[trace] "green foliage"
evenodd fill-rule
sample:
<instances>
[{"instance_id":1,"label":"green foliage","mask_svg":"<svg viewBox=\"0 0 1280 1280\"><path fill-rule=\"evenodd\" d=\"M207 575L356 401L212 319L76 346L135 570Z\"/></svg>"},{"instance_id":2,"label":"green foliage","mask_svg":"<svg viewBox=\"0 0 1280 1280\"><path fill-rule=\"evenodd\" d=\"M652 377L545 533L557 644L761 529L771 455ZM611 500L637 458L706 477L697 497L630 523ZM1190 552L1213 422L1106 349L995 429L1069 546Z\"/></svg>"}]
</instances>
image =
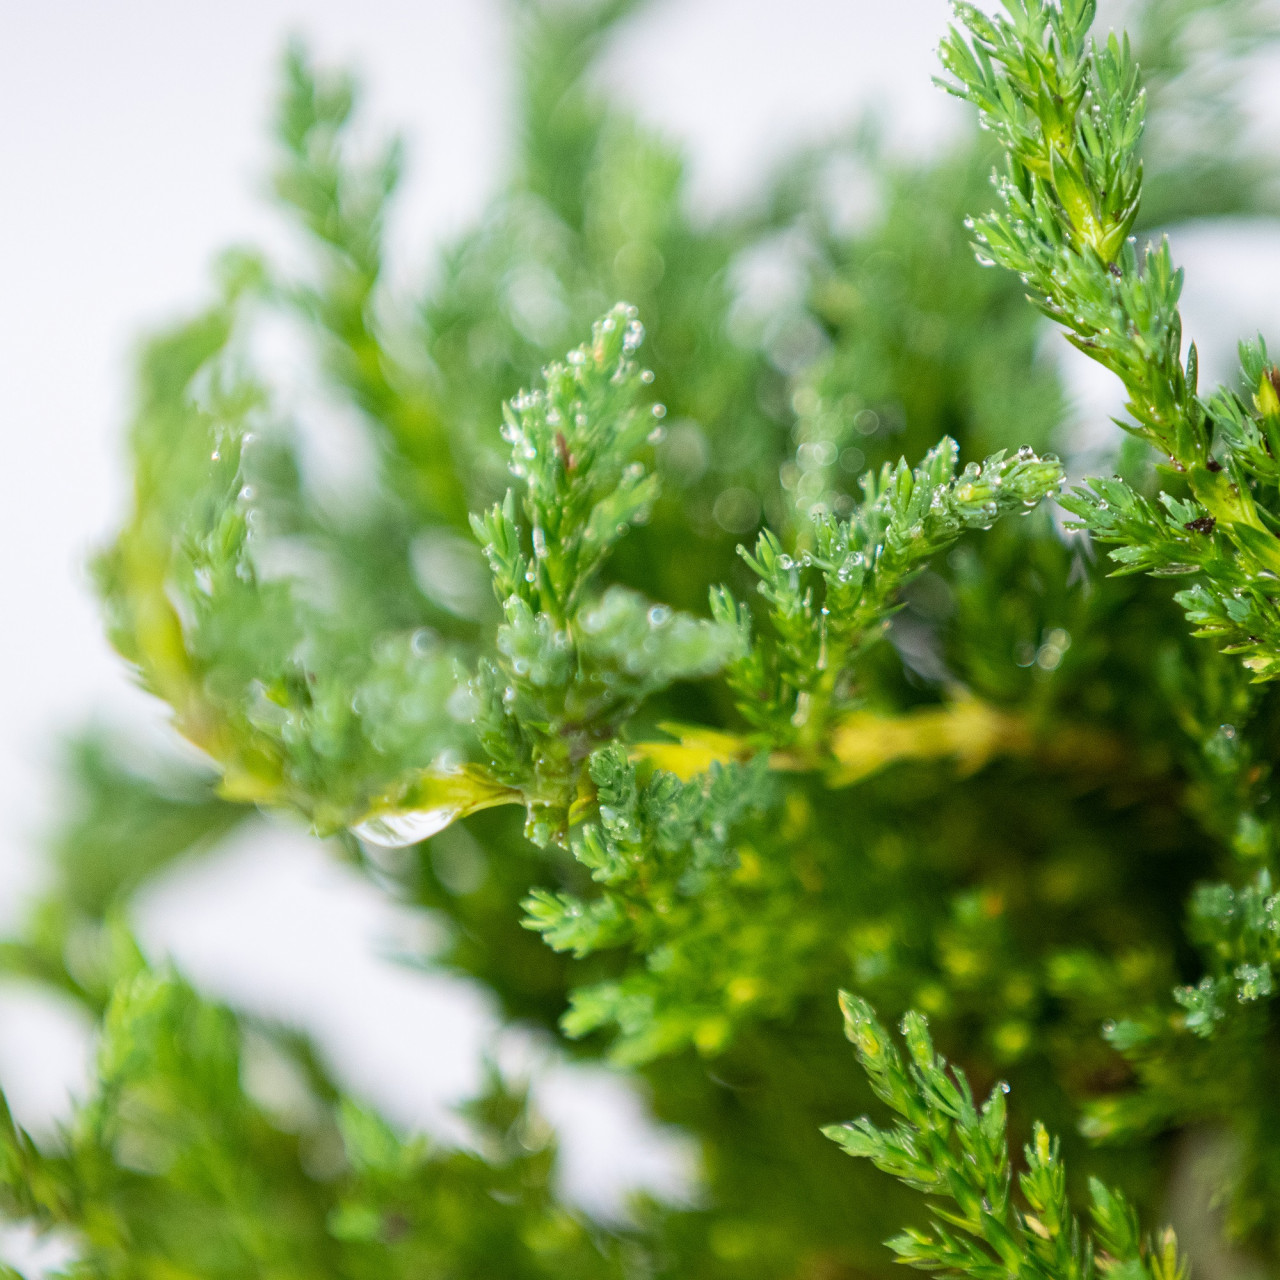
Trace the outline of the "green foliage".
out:
<instances>
[{"instance_id":1,"label":"green foliage","mask_svg":"<svg viewBox=\"0 0 1280 1280\"><path fill-rule=\"evenodd\" d=\"M910 1229L888 1243L901 1261L919 1269L986 1280L1007 1276L1054 1278L1092 1276L1095 1272L1155 1280L1183 1280L1187 1273L1170 1232L1154 1246L1141 1239L1136 1216L1123 1196L1090 1179L1092 1233L1083 1231L1071 1204L1058 1143L1038 1121L1024 1150L1025 1168L1016 1181L1027 1209L1015 1203L1007 1130L1006 1084L999 1082L979 1109L963 1072L953 1072L935 1050L924 1017L910 1012L901 1028L909 1060L906 1064L867 1002L846 993L841 996L847 1034L877 1096L902 1118L892 1129L879 1128L866 1118L825 1131L850 1155L869 1159L876 1167L931 1197L934 1216L930 1232Z\"/></svg>"},{"instance_id":2,"label":"green foliage","mask_svg":"<svg viewBox=\"0 0 1280 1280\"><path fill-rule=\"evenodd\" d=\"M487 1276L497 1269L516 1276L623 1276L618 1243L592 1231L556 1204L550 1187L555 1159L548 1132L499 1080L469 1111L479 1153L439 1149L420 1139L405 1140L375 1114L312 1079L279 1037L247 1039L231 1012L204 1002L175 976L135 965L119 977L99 1031L96 1092L82 1103L55 1153L44 1154L13 1122L6 1108L0 1118L0 1193L7 1209L44 1227L74 1228L85 1246L76 1274L110 1277ZM256 1060L259 1077L287 1082L274 1098L256 1097L244 1087Z\"/></svg>"},{"instance_id":3,"label":"green foliage","mask_svg":"<svg viewBox=\"0 0 1280 1280\"><path fill-rule=\"evenodd\" d=\"M1198 396L1198 354L1192 342L1184 365L1178 300L1182 283L1166 241L1139 256L1129 235L1142 185L1137 153L1144 105L1128 43L1111 36L1104 50L1085 42L1093 4L1010 6L1011 20L989 20L967 6L959 10L970 39L953 30L943 49L952 89L975 103L1006 149L1009 176L999 186L1003 210L985 218L976 231L980 256L1018 272L1045 313L1065 327L1070 341L1119 375L1129 395L1127 429L1165 454L1189 496L1161 493L1154 503L1121 478L1089 480L1062 503L1098 541L1119 545L1109 554L1121 573L1199 577L1177 596L1198 636L1220 639L1259 681L1280 671L1272 587L1277 561L1272 430L1280 419L1278 380L1262 340L1240 346L1244 394L1222 388L1206 401ZM1257 1095L1256 1046L1239 1054L1256 1030L1242 1010L1273 994L1270 872L1263 868L1249 886L1203 885L1192 898L1189 933L1203 953L1209 975L1172 993L1179 1013L1150 1009L1109 1026L1110 1042L1135 1061L1142 1087L1130 1097L1095 1104L1088 1126L1099 1137L1197 1116L1231 1113L1222 1082ZM1201 728L1209 783L1201 797L1237 856L1250 862L1270 858L1272 826L1256 812L1265 765L1256 764L1235 723L1223 722L1217 731ZM1230 1211L1236 1230L1260 1230L1259 1188L1271 1177L1258 1142L1257 1111L1240 1126L1249 1133ZM1186 1032L1204 1041L1234 1041L1235 1065L1225 1071L1222 1044L1185 1052L1179 1041ZM1249 699L1241 696L1235 706L1249 716Z\"/></svg>"},{"instance_id":4,"label":"green foliage","mask_svg":"<svg viewBox=\"0 0 1280 1280\"><path fill-rule=\"evenodd\" d=\"M1042 311L1065 328L1070 342L1120 376L1129 397L1130 430L1163 453L1184 477L1194 502L1164 496L1162 513L1120 480L1096 481L1080 489L1064 504L1099 541L1123 544L1110 554L1127 569L1204 575L1178 597L1199 635L1222 637L1263 680L1279 671L1271 582L1280 561L1275 540L1280 520L1264 488L1275 481L1265 434L1272 418L1280 419L1280 402L1263 345L1242 349L1243 376L1254 397L1252 407L1227 390L1205 403L1197 396L1198 362L1194 342L1182 363L1181 272L1175 269L1167 240L1141 255L1130 238L1142 186L1138 152L1145 106L1129 44L1112 35L1102 49L1086 40L1096 5L1085 2L1011 6L1012 19L989 19L968 5L958 9L970 39L953 30L942 49L952 91L974 103L1007 152L1008 174L998 184L1003 209L974 224L982 260L1014 270L1029 285Z\"/></svg>"},{"instance_id":5,"label":"green foliage","mask_svg":"<svg viewBox=\"0 0 1280 1280\"><path fill-rule=\"evenodd\" d=\"M618 978L575 989L561 1026L574 1038L607 1026L618 1028L612 1055L622 1063L644 1062L691 1044L711 1054L729 1041L735 1021L785 1009L793 970L802 963L815 931L781 930L773 913L786 909L786 897L742 833L762 834L760 819L769 811L768 760L760 755L749 765L727 764L684 782L670 773L657 772L641 790L633 767L617 747L604 749L591 758L591 775L597 787L600 823L584 827L572 846L575 857L602 887L602 895L587 901L575 894L535 890L526 903L526 926L541 932L551 947L583 957L605 949L624 947L645 959ZM761 935L784 938L789 953L759 946ZM751 930L741 928L744 915L754 918Z\"/></svg>"},{"instance_id":6,"label":"green foliage","mask_svg":"<svg viewBox=\"0 0 1280 1280\"><path fill-rule=\"evenodd\" d=\"M587 590L612 547L630 526L646 519L657 492L656 476L633 457L666 409L656 404L647 416L635 405L638 389L654 377L632 359L645 336L633 308L620 304L594 327L592 341L543 371L546 392L522 393L506 408L503 435L512 446L511 472L526 483L527 550L516 523L513 493L472 525L490 565L506 621L497 632L498 659L483 662L477 684L478 730L503 780L523 787L529 809L528 834L537 844L565 836L570 811L579 790L580 764L594 743L611 738L645 698L675 681L711 675L734 653L737 638L729 628L675 613L617 585L594 597Z\"/></svg>"},{"instance_id":7,"label":"green foliage","mask_svg":"<svg viewBox=\"0 0 1280 1280\"><path fill-rule=\"evenodd\" d=\"M971 462L957 478L957 445L944 438L914 471L903 461L862 477L863 499L849 520L815 511L811 547L794 559L771 531L762 533L754 553L742 552L756 577L778 640L774 650L753 650L732 666L729 677L745 719L780 744L808 746L821 741L832 714L850 702L850 669L863 647L884 634L902 587L938 553L952 545L966 529L989 529L999 517L1013 511L1026 512L1059 486L1064 473L1055 458L1040 459L1026 446L1012 459L999 452L980 464ZM750 635L747 615L725 590L712 595L716 615L741 629L745 643ZM821 583L816 599L811 577Z\"/></svg>"},{"instance_id":8,"label":"green foliage","mask_svg":"<svg viewBox=\"0 0 1280 1280\"><path fill-rule=\"evenodd\" d=\"M1000 18L962 4L943 65L987 127L931 162L888 156L865 126L794 159L747 206L715 219L689 211L681 155L600 90L597 59L636 2L513 5L518 74L510 179L480 221L441 252L426 283L391 278L385 235L402 161L397 142L357 145L355 82L289 50L277 119L274 191L304 250L288 267L244 250L223 259L210 305L142 350L129 443L134 501L97 570L113 642L205 760L198 768L99 732L79 740L45 894L0 950L0 970L73 999L100 1030L97 1081L62 1132L34 1140L6 1121L0 1141L3 1216L65 1233L78 1253L72 1276L606 1276L854 1280L886 1272L885 1236L904 1261L952 1275L1181 1277L1171 1238L1139 1231L1171 1212L1199 1274L1239 1274L1224 1234L1273 1271L1280 1252L1280 1077L1275 1050L1277 806L1269 774L1280 747L1275 601L1280 382L1263 342L1243 346L1241 386L1200 395L1194 345L1183 358L1178 274L1166 244L1139 252L1134 235L1206 213L1274 210L1275 164L1245 152L1230 85L1277 29L1250 0L1148 0L1132 9L1133 36L1092 43L1090 0L1010 0ZM306 1039L217 1006L140 956L121 922L156 874L214 847L259 806L297 815L387 892L445 924L438 963L485 985L507 1018L545 1029L572 1055L613 1060L702 1151L695 1203L634 1206L626 1228L592 1223L559 1199L551 1138L514 1090L494 1081L467 1113L468 1150L401 1133L344 1094ZM1089 536L1064 536L1045 503L1079 467L1065 393L1042 342L1043 313L1126 385L1129 439L1108 469L1060 500ZM362 478L335 483L314 460L330 421L280 383L266 340L284 330L360 448ZM1185 1208L1201 1139L1225 1153L1220 1207ZM866 1078L842 1071L829 994L840 986ZM879 1096L899 1119L835 1131L851 1162L819 1132ZM996 210L975 225L981 270L962 226L1000 152ZM865 1002L907 1018L904 1059ZM763 303L752 283L761 262L784 283ZM1086 1202L1064 1170L1096 1169ZM922 1190L934 1224L907 1232ZM1089 539L1111 546L1110 574L1099 573Z\"/></svg>"},{"instance_id":9,"label":"green foliage","mask_svg":"<svg viewBox=\"0 0 1280 1280\"><path fill-rule=\"evenodd\" d=\"M330 600L315 599L315 580L304 585L288 563L289 550L325 561L327 547L290 526L288 506L273 491L287 441L264 440L261 459L250 427L266 410L264 393L245 370L232 344L243 302L234 292L224 304L148 349L140 373L140 407L131 440L139 461L132 521L98 565L114 643L136 668L145 685L172 705L178 729L222 767L221 790L228 798L295 805L323 832L348 824L403 773L450 749L461 735L447 705L456 683L449 654L428 630L377 631L378 617L360 609L362 590L335 565Z\"/></svg>"}]
</instances>

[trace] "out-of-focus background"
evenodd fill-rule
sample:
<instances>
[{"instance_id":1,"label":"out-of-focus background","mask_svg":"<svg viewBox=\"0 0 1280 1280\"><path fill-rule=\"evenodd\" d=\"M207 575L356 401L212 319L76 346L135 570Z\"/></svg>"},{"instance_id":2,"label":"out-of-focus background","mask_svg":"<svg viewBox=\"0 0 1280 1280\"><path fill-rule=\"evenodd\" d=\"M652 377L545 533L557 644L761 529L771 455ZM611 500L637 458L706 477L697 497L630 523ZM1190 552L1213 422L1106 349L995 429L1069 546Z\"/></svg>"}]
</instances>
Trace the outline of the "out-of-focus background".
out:
<instances>
[{"instance_id":1,"label":"out-of-focus background","mask_svg":"<svg viewBox=\"0 0 1280 1280\"><path fill-rule=\"evenodd\" d=\"M262 195L277 62L288 36L300 32L323 59L354 64L366 85L370 123L403 131L410 163L393 230L400 272L415 280L429 269L432 250L478 215L503 178L508 132L510 33L500 0L363 0L229 0L175 4L154 0L13 0L0 8L0 167L6 190L0 250L0 357L6 476L0 519L5 609L0 654L0 928L12 926L40 881L39 842L60 801L54 764L58 739L95 711L163 733L159 707L134 689L104 641L83 563L116 522L125 498L119 434L126 416L130 353L139 334L200 303L213 254L236 240L279 245L281 227ZM640 1102L608 1071L556 1064L546 1046L497 1031L493 1009L465 982L399 967L393 953L427 925L398 911L299 832L266 822L214 860L167 876L143 898L135 924L154 955L167 954L205 990L308 1029L350 1085L406 1124L448 1130L448 1106L470 1089L485 1051L540 1067L539 1103L563 1131L569 1194L606 1213L630 1186L678 1195L691 1184L690 1154L679 1138L647 1127ZM775 159L874 110L891 145L923 153L946 146L968 124L964 111L931 85L935 47L949 15L941 0L658 0L620 30L601 70L611 90L683 144L691 161L694 202L708 214L747 198ZM1236 337L1260 328L1280 333L1280 227L1255 221L1216 225L1174 239L1188 273L1185 318L1221 375ZM66 1011L14 984L0 985L0 1078L23 1124L47 1130L86 1079L88 1032ZM1068 366L1082 430L1103 430L1119 399L1107 380L1081 361ZM1277 118L1276 73L1254 86L1260 138Z\"/></svg>"}]
</instances>

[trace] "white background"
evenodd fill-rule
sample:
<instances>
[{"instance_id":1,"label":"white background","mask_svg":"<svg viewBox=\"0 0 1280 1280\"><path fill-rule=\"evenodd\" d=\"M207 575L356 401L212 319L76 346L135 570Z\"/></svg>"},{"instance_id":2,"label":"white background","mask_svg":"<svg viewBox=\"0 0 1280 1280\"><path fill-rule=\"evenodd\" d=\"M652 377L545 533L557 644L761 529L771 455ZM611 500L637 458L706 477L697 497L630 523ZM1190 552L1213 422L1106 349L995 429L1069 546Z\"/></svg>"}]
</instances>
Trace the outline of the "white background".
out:
<instances>
[{"instance_id":1,"label":"white background","mask_svg":"<svg viewBox=\"0 0 1280 1280\"><path fill-rule=\"evenodd\" d=\"M495 0L311 0L0 0L0 406L5 484L0 502L0 927L11 927L39 880L38 837L58 801L50 762L57 737L97 709L139 724L159 719L106 648L83 574L85 554L108 534L124 505L119 433L126 415L129 360L137 334L201 303L210 258L231 241L279 242L280 232L262 195L276 62L288 35L301 32L321 55L354 63L365 77L370 118L407 134L411 167L393 231L405 271L425 270L432 244L466 226L501 182L506 154L511 54L503 6ZM142 936L212 991L296 1021L315 1033L350 1085L408 1125L445 1126L447 1103L465 1093L496 1023L484 995L455 980L400 971L381 954L422 923L400 917L376 892L328 861L319 847L283 828L243 838L217 862L169 877L140 906ZM711 210L746 196L772 159L876 106L899 144L918 150L944 146L958 126L957 108L928 82L948 10L943 0L659 0L618 34L600 78L687 147L695 204ZM675 1136L645 1131L640 1103L606 1073L551 1068L539 1100L567 1132L569 1190L598 1209L614 1208L626 1184L677 1192L689 1184L691 1153ZM1189 269L1188 325L1238 332L1277 322L1280 247L1271 226L1202 230L1176 244ZM85 1032L65 1013L11 985L0 989L0 1076L21 1119L45 1129L84 1084ZM1114 405L1114 390L1081 375L1084 417ZM500 1052L525 1059L547 1051L508 1035Z\"/></svg>"}]
</instances>

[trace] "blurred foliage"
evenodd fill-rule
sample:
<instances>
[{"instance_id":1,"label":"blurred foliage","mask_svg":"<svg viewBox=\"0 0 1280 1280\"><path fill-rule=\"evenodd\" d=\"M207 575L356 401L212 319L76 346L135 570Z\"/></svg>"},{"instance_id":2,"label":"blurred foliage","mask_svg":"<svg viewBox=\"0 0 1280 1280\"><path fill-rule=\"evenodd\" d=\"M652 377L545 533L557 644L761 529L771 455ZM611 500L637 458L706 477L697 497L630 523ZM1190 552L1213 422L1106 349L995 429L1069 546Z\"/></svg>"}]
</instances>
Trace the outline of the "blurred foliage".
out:
<instances>
[{"instance_id":1,"label":"blurred foliage","mask_svg":"<svg viewBox=\"0 0 1280 1280\"><path fill-rule=\"evenodd\" d=\"M715 219L690 212L680 151L608 98L594 70L638 0L517 0L516 140L508 182L475 227L441 251L426 282L387 278L385 239L404 149L356 143L356 85L291 48L277 115L274 193L307 251L291 269L243 248L223 257L210 305L142 351L129 441L135 500L119 538L95 562L113 643L201 755L158 756L96 727L68 748L70 783L45 894L0 952L3 968L79 1001L98 1024L97 1083L59 1133L33 1140L5 1117L0 1142L3 1214L70 1238L77 1276L610 1276L833 1280L885 1273L892 1256L953 1275L1181 1275L1170 1238L1143 1236L1187 1171L1180 1131L1202 1128L1232 1157L1222 1226L1245 1252L1222 1253L1211 1206L1186 1239L1207 1273L1242 1255L1273 1271L1280 1247L1274 1046L1276 804L1268 778L1280 741L1274 674L1272 486L1280 385L1262 344L1245 350L1243 386L1202 402L1183 354L1172 260L1125 247L1129 233L1211 215L1275 211L1276 167L1249 148L1237 85L1280 32L1275 13L1249 0L1141 0L1124 8L1133 44L1091 49L1087 0L1013 3L1005 29L974 9L945 47L950 72L992 125L926 161L897 158L866 121L762 177L749 204ZM465 1115L470 1145L458 1150L402 1133L346 1096L306 1038L209 1003L129 938L132 897L178 859L204 856L260 807L292 812L397 899L449 923L440 964L485 984L509 1019L555 1032L566 1053L618 1063L702 1150L702 1183L694 1206L636 1203L626 1223L597 1224L561 1201L552 1138L514 1085L495 1076ZM1126 571L1055 521L1052 495L1081 468L1073 410L1028 294L1126 382L1136 434L1064 502ZM1200 573L1182 601L1202 633L1227 637L1253 667L1192 636L1166 582L1136 571ZM987 174L1005 164L982 250L1014 271L982 270L963 222L991 204ZM282 384L272 364L284 334L326 413ZM316 441L355 423L347 474L326 473ZM826 1141L819 1130L880 1097L902 1126L860 1121ZM832 996L840 986L862 1068L849 1070ZM867 1004L906 1021L904 1061ZM916 1223L919 1190L934 1197L934 1227ZM1092 1228L1075 1222L1091 1170ZM1009 1153L1026 1140L1016 1192Z\"/></svg>"},{"instance_id":2,"label":"blurred foliage","mask_svg":"<svg viewBox=\"0 0 1280 1280\"><path fill-rule=\"evenodd\" d=\"M405 1140L380 1117L313 1079L285 1038L244 1034L231 1012L206 1003L176 976L147 968L125 940L97 1045L97 1092L82 1104L55 1157L41 1153L5 1111L0 1116L4 1150L0 1189L6 1212L48 1227L72 1228L83 1249L74 1274L127 1277L196 1276L589 1276L626 1274L623 1241L605 1239L555 1202L550 1181L554 1159L549 1130L529 1113L524 1099L497 1080L467 1110L476 1150L443 1150L420 1138Z\"/></svg>"}]
</instances>

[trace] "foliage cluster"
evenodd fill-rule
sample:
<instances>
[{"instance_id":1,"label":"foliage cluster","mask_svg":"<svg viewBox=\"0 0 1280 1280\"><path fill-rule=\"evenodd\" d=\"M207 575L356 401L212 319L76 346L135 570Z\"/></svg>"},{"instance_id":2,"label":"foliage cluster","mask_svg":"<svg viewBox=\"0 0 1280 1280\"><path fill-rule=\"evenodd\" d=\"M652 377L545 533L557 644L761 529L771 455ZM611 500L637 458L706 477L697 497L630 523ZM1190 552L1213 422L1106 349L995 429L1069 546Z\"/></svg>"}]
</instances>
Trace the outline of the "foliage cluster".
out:
<instances>
[{"instance_id":1,"label":"foliage cluster","mask_svg":"<svg viewBox=\"0 0 1280 1280\"><path fill-rule=\"evenodd\" d=\"M1233 82L1280 31L1275 14L1248 0L1142 0L1127 12L1132 36L1094 39L1095 0L1005 0L1003 16L962 3L941 51L946 87L975 106L984 129L942 159L903 162L865 125L793 159L744 208L711 220L689 212L680 153L594 88L593 65L639 0L519 1L518 147L507 187L415 291L386 277L386 232L402 149L357 147L353 81L290 50L277 122L276 196L310 251L293 270L250 250L226 254L207 310L147 344L138 365L130 515L95 565L113 644L203 758L149 759L108 731L88 732L68 753L75 789L51 849L52 881L21 934L0 943L2 970L79 1002L99 1025L96 1087L59 1134L32 1137L0 1115L0 1209L9 1220L67 1232L78 1255L66 1274L109 1277L866 1277L897 1259L947 1276L1182 1280L1187 1264L1161 1217L1207 1146L1224 1154L1220 1202L1178 1209L1183 1241L1205 1274L1270 1274L1280 1257L1280 1120L1274 1009L1280 941L1271 761L1280 745L1280 376L1261 339L1242 347L1238 382L1203 395L1168 239L1141 249L1138 237L1200 217L1277 213L1277 173L1244 149ZM402 902L448 921L448 942L428 962L484 982L509 1018L556 1033L567 1053L613 1062L645 1087L655 1116L697 1139L702 1184L695 1204L635 1203L625 1221L596 1222L561 1196L552 1137L515 1084L495 1076L466 1112L468 1149L403 1134L346 1092L303 1035L212 1003L129 936L133 895L180 860L206 856L262 810L293 817ZM1059 368L1043 356L1043 315L1124 384L1127 435L1103 460L1079 450ZM267 335L282 328L301 343L323 392L359 422L368 475L336 486L315 464L316 423L273 374ZM860 1071L843 1061L833 995L840 987ZM838 196L852 174L877 207L852 219ZM762 262L789 286L763 306L751 281ZM871 1007L903 1018L904 1058ZM830 1125L879 1102L897 1119ZM262 1061L291 1088L264 1094Z\"/></svg>"}]
</instances>

